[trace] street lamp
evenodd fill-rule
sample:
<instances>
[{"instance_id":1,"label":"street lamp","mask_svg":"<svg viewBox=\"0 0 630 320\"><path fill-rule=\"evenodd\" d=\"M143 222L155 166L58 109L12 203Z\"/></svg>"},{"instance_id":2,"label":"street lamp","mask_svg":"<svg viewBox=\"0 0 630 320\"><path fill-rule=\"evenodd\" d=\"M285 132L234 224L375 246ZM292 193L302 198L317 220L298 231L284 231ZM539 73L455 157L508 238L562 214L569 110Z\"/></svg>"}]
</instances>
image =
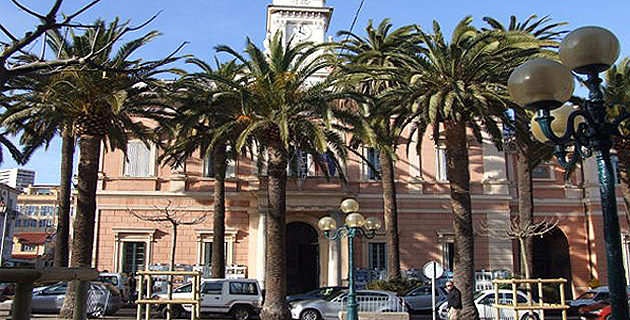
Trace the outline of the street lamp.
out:
<instances>
[{"instance_id":1,"label":"street lamp","mask_svg":"<svg viewBox=\"0 0 630 320\"><path fill-rule=\"evenodd\" d=\"M600 183L601 202L604 221L604 235L606 244L608 277L613 319L628 319L628 305L626 293L626 282L622 254L613 170L610 155L612 145L611 138L615 136L621 139L629 139L628 131L621 129L630 117L626 111L613 119L608 115L604 100L599 73L608 69L615 61L619 54L619 40L609 31L599 27L582 27L571 32L563 40L560 47L560 58L563 64L545 59L532 60L515 69L508 81L509 93L516 102L525 108L536 111L532 125L532 131L536 138L554 147L554 154L564 168L572 166L579 160L595 153ZM582 79L589 91L589 97L582 105L574 106L564 103L571 97L573 90L573 75L586 75L586 79Z\"/></svg>"},{"instance_id":2,"label":"street lamp","mask_svg":"<svg viewBox=\"0 0 630 320\"><path fill-rule=\"evenodd\" d=\"M353 259L354 255L353 244L353 240L355 236L362 236L371 240L375 235L375 231L381 227L381 221L377 218L371 217L366 219L358 212L359 208L358 202L352 198L345 198L340 205L340 210L346 214L345 224L337 229L336 221L331 217L327 216L320 219L318 224L320 229L324 231L324 235L330 240L335 240L343 236L348 237L349 263L348 277L349 281L349 290L347 306L347 320L358 320L358 304L356 300L356 295L354 281L354 268Z\"/></svg>"}]
</instances>

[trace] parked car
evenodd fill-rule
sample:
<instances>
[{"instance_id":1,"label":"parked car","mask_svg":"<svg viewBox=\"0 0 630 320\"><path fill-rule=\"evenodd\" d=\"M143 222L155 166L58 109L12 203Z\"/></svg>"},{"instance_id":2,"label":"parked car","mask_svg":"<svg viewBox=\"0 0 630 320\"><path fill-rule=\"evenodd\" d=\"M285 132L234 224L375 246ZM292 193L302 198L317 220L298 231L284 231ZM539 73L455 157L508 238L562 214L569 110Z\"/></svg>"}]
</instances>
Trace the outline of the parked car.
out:
<instances>
[{"instance_id":1,"label":"parked car","mask_svg":"<svg viewBox=\"0 0 630 320\"><path fill-rule=\"evenodd\" d=\"M330 295L343 290L347 290L349 287L341 286L330 286L326 287L321 287L304 293L287 296L287 302L299 301L304 300L319 299L324 298Z\"/></svg>"},{"instance_id":2,"label":"parked car","mask_svg":"<svg viewBox=\"0 0 630 320\"><path fill-rule=\"evenodd\" d=\"M129 301L130 294L130 290L128 285L129 281L128 276L124 273L108 273L100 272L99 276L97 281L111 284L119 290L122 297L123 302L126 303Z\"/></svg>"},{"instance_id":3,"label":"parked car","mask_svg":"<svg viewBox=\"0 0 630 320\"><path fill-rule=\"evenodd\" d=\"M113 315L122 307L122 298L119 291L113 285L99 282L90 282L88 294L88 306L87 311L89 316ZM31 304L33 313L59 313L63 305L64 300L67 287L67 283L58 283L50 286L35 288L33 291L32 302Z\"/></svg>"},{"instance_id":4,"label":"parked car","mask_svg":"<svg viewBox=\"0 0 630 320\"><path fill-rule=\"evenodd\" d=\"M607 301L609 297L609 288L606 286L601 286L596 288L589 290L583 293L573 300L568 300L567 303L570 307L571 313L575 313L580 307L597 303Z\"/></svg>"},{"instance_id":5,"label":"parked car","mask_svg":"<svg viewBox=\"0 0 630 320\"><path fill-rule=\"evenodd\" d=\"M611 320L611 314L610 299L608 298L601 301L592 304L584 305L577 310L581 320ZM628 297L629 305L630 303L630 294Z\"/></svg>"},{"instance_id":6,"label":"parked car","mask_svg":"<svg viewBox=\"0 0 630 320\"><path fill-rule=\"evenodd\" d=\"M334 320L338 319L338 312L346 309L348 292L349 291L345 290L321 299L305 300L292 302L289 304L291 313L293 319L306 320ZM356 297L359 304L359 311L382 312L401 311L406 311L403 300L399 297L394 292L378 290L358 290Z\"/></svg>"},{"instance_id":7,"label":"parked car","mask_svg":"<svg viewBox=\"0 0 630 320\"><path fill-rule=\"evenodd\" d=\"M432 295L431 291L432 287L431 285L421 285L412 289L405 293L402 297L406 304L408 308L410 313L421 312L430 312L432 309ZM445 287L440 287L436 286L435 295L436 307L440 305L442 302L446 301L448 294Z\"/></svg>"},{"instance_id":8,"label":"parked car","mask_svg":"<svg viewBox=\"0 0 630 320\"><path fill-rule=\"evenodd\" d=\"M475 292L474 297L474 301L479 313L481 320L494 320L496 315L496 308L492 307L495 302L495 290L484 290ZM511 290L501 289L499 292L499 302L502 304L513 304L513 293ZM533 319L530 316L528 311L523 310L519 310L519 320L534 320L538 320L542 318L542 314L541 310L536 310L532 311L533 315ZM514 310L500 309L500 320L514 320ZM443 302L438 309L438 315L440 319L444 320L448 319L447 302ZM529 299L525 293L518 291L517 294L517 303L521 304L525 304L529 303Z\"/></svg>"},{"instance_id":9,"label":"parked car","mask_svg":"<svg viewBox=\"0 0 630 320\"><path fill-rule=\"evenodd\" d=\"M238 320L250 319L258 314L262 305L263 299L258 281L254 279L203 279L201 285L201 302L200 311L203 313L228 314ZM192 292L187 293L182 293L180 297L188 299L192 297ZM193 306L189 305L182 305L183 309L187 312L191 312Z\"/></svg>"},{"instance_id":10,"label":"parked car","mask_svg":"<svg viewBox=\"0 0 630 320\"><path fill-rule=\"evenodd\" d=\"M172 298L175 299L190 299L192 290L192 284L188 283L173 289ZM183 316L187 313L184 308L180 305L172 305L171 310L172 313L171 317L176 319ZM155 310L164 318L166 318L167 308L166 304L155 305ZM152 299L168 299L168 292L162 292L160 293L156 293L152 295Z\"/></svg>"}]
</instances>

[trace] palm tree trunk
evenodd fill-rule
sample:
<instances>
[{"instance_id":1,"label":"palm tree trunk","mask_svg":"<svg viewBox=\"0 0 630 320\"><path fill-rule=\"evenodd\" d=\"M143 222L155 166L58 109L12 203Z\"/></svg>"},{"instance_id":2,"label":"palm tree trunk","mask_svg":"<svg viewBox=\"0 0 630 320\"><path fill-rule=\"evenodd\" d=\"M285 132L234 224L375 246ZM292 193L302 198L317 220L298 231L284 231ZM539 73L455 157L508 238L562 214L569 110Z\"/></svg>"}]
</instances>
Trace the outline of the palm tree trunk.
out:
<instances>
[{"instance_id":1,"label":"palm tree trunk","mask_svg":"<svg viewBox=\"0 0 630 320\"><path fill-rule=\"evenodd\" d=\"M450 121L445 123L445 128L447 156L447 171L450 184L451 206L454 217L453 223L455 235L455 249L454 278L456 286L460 288L463 308L459 319L479 320L479 315L473 299L474 285L474 239L470 191L470 179L466 129L465 123L461 121L457 122Z\"/></svg>"},{"instance_id":2,"label":"palm tree trunk","mask_svg":"<svg viewBox=\"0 0 630 320\"><path fill-rule=\"evenodd\" d=\"M72 247L72 257L70 263L70 267L91 267L94 236L94 227L95 221L97 176L99 160L101 137L87 134L82 134L79 139L80 155L78 173L78 191L76 217L74 223L74 233ZM60 316L64 318L70 318L71 314L74 320L81 320L86 318L86 314L87 282L72 281L69 284L64 303Z\"/></svg>"},{"instance_id":3,"label":"palm tree trunk","mask_svg":"<svg viewBox=\"0 0 630 320\"><path fill-rule=\"evenodd\" d=\"M396 192L395 179L393 161L390 155L384 152L380 152L380 158L382 173L382 182L384 205L384 216L387 240L388 258L388 277L389 281L401 281L400 258L400 254L398 228L398 218Z\"/></svg>"},{"instance_id":4,"label":"palm tree trunk","mask_svg":"<svg viewBox=\"0 0 630 320\"><path fill-rule=\"evenodd\" d=\"M62 147L60 175L59 214L55 239L54 260L53 262L55 267L68 267L69 251L70 209L71 205L71 184L73 169L73 160L75 149L75 145L74 136L72 131L72 127L68 125L62 130Z\"/></svg>"},{"instance_id":5,"label":"palm tree trunk","mask_svg":"<svg viewBox=\"0 0 630 320\"><path fill-rule=\"evenodd\" d=\"M529 150L527 146L520 146L518 149L517 160L518 194L519 216L519 220L521 223L525 221L533 222L534 215L533 196L533 185L531 172L532 166L529 157ZM521 253L521 265L525 273L525 277L529 278L533 269L533 239L531 236L521 240L525 243L520 245Z\"/></svg>"},{"instance_id":6,"label":"palm tree trunk","mask_svg":"<svg viewBox=\"0 0 630 320\"><path fill-rule=\"evenodd\" d=\"M213 153L213 169L215 181L213 195L214 195L213 208L213 238L211 264L211 274L213 278L225 278L225 251L224 247L225 237L225 182L226 160L226 145L221 145L216 147Z\"/></svg>"},{"instance_id":7,"label":"palm tree trunk","mask_svg":"<svg viewBox=\"0 0 630 320\"><path fill-rule=\"evenodd\" d=\"M271 146L268 149L269 158L268 177L268 200L269 210L267 218L266 232L267 248L265 281L266 293L263 308L260 316L262 320L281 320L290 319L291 317L286 300L286 231L286 181L287 153L283 147Z\"/></svg>"}]
</instances>

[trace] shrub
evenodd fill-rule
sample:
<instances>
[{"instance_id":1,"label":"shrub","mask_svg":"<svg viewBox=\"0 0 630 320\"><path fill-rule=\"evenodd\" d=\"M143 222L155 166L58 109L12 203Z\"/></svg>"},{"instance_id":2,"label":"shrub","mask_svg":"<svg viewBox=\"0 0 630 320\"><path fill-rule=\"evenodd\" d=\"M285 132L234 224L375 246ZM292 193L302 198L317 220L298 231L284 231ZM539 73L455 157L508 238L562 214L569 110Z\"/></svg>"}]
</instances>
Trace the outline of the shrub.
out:
<instances>
[{"instance_id":1,"label":"shrub","mask_svg":"<svg viewBox=\"0 0 630 320\"><path fill-rule=\"evenodd\" d=\"M373 281L367 284L367 289L376 290L384 290L396 292L398 295L402 295L411 289L424 283L420 281L415 279L408 279L410 280L395 281L379 280Z\"/></svg>"}]
</instances>

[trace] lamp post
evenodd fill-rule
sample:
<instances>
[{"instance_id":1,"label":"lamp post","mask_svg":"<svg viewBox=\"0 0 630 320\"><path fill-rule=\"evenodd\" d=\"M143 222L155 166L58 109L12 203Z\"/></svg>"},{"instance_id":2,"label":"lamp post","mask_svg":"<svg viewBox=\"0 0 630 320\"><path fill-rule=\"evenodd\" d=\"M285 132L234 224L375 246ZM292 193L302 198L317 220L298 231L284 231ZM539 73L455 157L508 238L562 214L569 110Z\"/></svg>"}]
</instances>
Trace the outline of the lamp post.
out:
<instances>
[{"instance_id":1,"label":"lamp post","mask_svg":"<svg viewBox=\"0 0 630 320\"><path fill-rule=\"evenodd\" d=\"M619 54L619 40L609 31L599 27L582 27L571 32L563 40L560 47L560 55L561 63L544 59L531 60L514 70L508 81L509 93L516 102L525 108L536 111L532 124L532 132L537 139L554 146L554 154L563 167L573 166L579 160L595 153L598 170L606 249L608 281L612 308L612 319L620 320L629 318L626 290L626 280L624 270L612 163L610 157L611 139L614 135L620 139L629 139L628 130L622 128L628 124L629 115L626 111L614 118L609 116L604 100L599 73L608 69L615 61ZM585 75L587 79L581 78L589 91L589 98L581 105L575 107L565 103L573 93L573 75Z\"/></svg>"},{"instance_id":2,"label":"lamp post","mask_svg":"<svg viewBox=\"0 0 630 320\"><path fill-rule=\"evenodd\" d=\"M4 198L4 197L0 199L0 212L1 212L3 216L2 239L2 240L0 244L0 267L4 267L4 263L5 263L4 259L5 251L6 234L8 230L8 226L7 225L9 222L8 216L9 214L9 209Z\"/></svg>"},{"instance_id":3,"label":"lamp post","mask_svg":"<svg viewBox=\"0 0 630 320\"><path fill-rule=\"evenodd\" d=\"M349 263L348 277L349 281L349 291L347 303L347 320L358 320L358 304L356 300L356 294L354 280L354 265L353 260L354 254L353 241L355 236L362 236L371 240L375 235L375 231L381 227L381 221L377 218L371 217L366 219L358 212L359 208L358 202L352 198L345 198L340 205L340 210L346 214L345 224L337 229L336 221L331 217L327 216L320 219L318 224L320 229L324 231L324 235L330 240L335 240L343 236L348 237Z\"/></svg>"}]
</instances>

